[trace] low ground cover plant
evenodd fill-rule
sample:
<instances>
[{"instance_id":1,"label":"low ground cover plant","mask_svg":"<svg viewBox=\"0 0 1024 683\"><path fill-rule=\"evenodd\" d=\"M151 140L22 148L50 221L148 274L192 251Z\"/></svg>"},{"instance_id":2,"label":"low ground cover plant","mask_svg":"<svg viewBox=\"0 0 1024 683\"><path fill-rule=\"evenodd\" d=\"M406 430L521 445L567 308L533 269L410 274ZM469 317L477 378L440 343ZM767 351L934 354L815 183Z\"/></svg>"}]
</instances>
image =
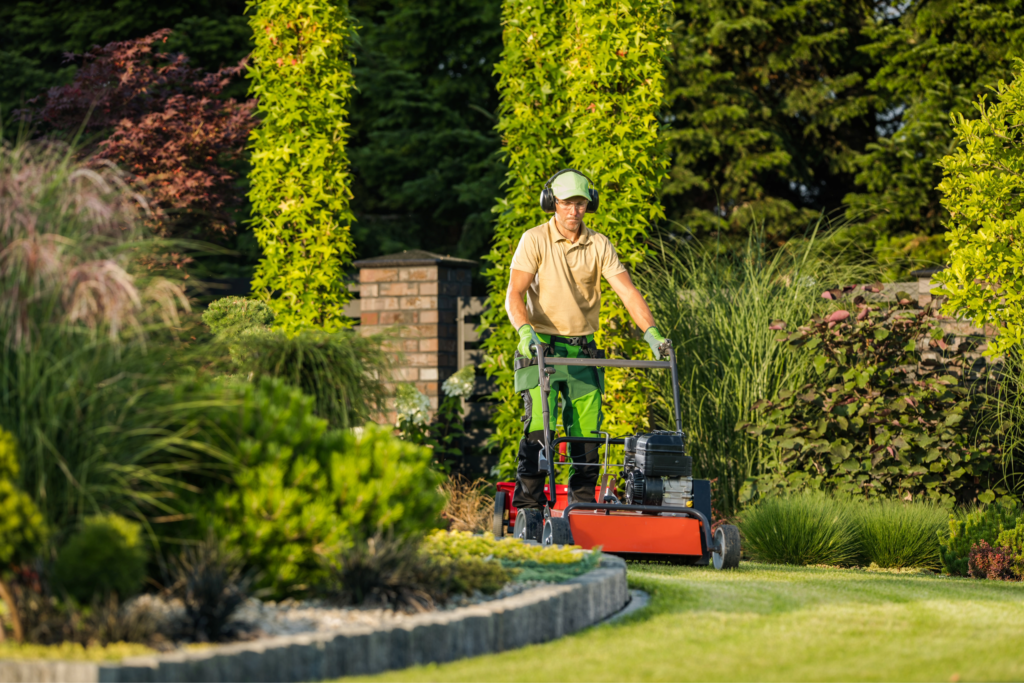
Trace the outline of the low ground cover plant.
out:
<instances>
[{"instance_id":1,"label":"low ground cover plant","mask_svg":"<svg viewBox=\"0 0 1024 683\"><path fill-rule=\"evenodd\" d=\"M600 560L600 552L580 553L569 547L544 547L526 544L516 539L497 541L488 533L477 535L467 532L438 530L421 539L400 539L377 536L360 545L341 553L328 563L332 578L319 590L344 604L381 606L412 611L426 609L445 602L454 596L476 593L493 594L512 581L562 581L594 569Z\"/></svg>"}]
</instances>

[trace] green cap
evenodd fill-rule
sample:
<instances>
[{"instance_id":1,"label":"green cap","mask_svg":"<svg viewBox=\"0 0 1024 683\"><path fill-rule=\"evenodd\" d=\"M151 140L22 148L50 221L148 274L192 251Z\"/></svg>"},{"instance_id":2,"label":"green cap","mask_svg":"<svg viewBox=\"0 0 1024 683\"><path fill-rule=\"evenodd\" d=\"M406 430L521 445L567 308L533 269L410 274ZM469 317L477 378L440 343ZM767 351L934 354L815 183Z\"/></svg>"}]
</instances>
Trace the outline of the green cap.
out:
<instances>
[{"instance_id":1,"label":"green cap","mask_svg":"<svg viewBox=\"0 0 1024 683\"><path fill-rule=\"evenodd\" d=\"M585 177L575 172L568 172L560 175L552 182L551 187L553 193L556 198L562 200L566 200L573 197L581 197L590 200L589 183Z\"/></svg>"}]
</instances>

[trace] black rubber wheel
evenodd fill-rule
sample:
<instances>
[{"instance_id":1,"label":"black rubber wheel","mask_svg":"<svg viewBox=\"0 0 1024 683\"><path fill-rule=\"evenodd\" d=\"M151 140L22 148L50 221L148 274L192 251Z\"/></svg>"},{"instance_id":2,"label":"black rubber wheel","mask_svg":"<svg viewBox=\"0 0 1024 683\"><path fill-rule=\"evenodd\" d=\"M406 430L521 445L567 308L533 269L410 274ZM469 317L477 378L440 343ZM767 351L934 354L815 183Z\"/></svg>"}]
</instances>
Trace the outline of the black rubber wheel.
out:
<instances>
[{"instance_id":1,"label":"black rubber wheel","mask_svg":"<svg viewBox=\"0 0 1024 683\"><path fill-rule=\"evenodd\" d=\"M724 525L715 530L714 541L715 546L712 551L713 564L716 570L736 568L739 564L741 552L740 541L740 536L738 528L732 525Z\"/></svg>"},{"instance_id":2,"label":"black rubber wheel","mask_svg":"<svg viewBox=\"0 0 1024 683\"><path fill-rule=\"evenodd\" d=\"M533 540L540 541L541 539L544 521L543 514L540 509L526 509L520 508L517 512L514 528L514 537L525 540Z\"/></svg>"},{"instance_id":3,"label":"black rubber wheel","mask_svg":"<svg viewBox=\"0 0 1024 683\"><path fill-rule=\"evenodd\" d=\"M503 537L507 527L506 520L506 505L508 498L508 494L503 491L498 491L494 500L494 513L492 527L492 532L495 539L499 539Z\"/></svg>"},{"instance_id":4,"label":"black rubber wheel","mask_svg":"<svg viewBox=\"0 0 1024 683\"><path fill-rule=\"evenodd\" d=\"M552 517L544 521L541 544L545 546L558 545L573 545L574 543L570 525L568 520L563 518Z\"/></svg>"}]
</instances>

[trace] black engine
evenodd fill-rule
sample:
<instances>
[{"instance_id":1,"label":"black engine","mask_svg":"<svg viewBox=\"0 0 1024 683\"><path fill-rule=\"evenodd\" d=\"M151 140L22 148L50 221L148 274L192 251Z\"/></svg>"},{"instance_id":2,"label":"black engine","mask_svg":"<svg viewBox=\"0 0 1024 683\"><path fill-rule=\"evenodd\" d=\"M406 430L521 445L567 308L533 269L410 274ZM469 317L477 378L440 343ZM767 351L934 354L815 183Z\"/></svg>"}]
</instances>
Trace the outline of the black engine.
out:
<instances>
[{"instance_id":1,"label":"black engine","mask_svg":"<svg viewBox=\"0 0 1024 683\"><path fill-rule=\"evenodd\" d=\"M628 505L672 506L691 507L693 502L692 457L685 455L685 436L678 432L656 431L626 438L625 449L625 498Z\"/></svg>"}]
</instances>

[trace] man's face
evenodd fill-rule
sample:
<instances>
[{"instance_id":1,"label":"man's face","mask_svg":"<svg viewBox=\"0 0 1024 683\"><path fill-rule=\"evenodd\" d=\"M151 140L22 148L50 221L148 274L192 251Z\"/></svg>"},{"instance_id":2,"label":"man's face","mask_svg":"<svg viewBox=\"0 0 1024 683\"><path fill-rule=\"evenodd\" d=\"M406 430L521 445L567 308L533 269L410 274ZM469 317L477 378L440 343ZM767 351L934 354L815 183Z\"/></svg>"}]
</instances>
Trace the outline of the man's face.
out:
<instances>
[{"instance_id":1,"label":"man's face","mask_svg":"<svg viewBox=\"0 0 1024 683\"><path fill-rule=\"evenodd\" d=\"M556 199L555 204L555 213L558 220L561 224L571 231L575 231L580 228L586 209L588 202L588 198L577 196L564 200Z\"/></svg>"}]
</instances>

